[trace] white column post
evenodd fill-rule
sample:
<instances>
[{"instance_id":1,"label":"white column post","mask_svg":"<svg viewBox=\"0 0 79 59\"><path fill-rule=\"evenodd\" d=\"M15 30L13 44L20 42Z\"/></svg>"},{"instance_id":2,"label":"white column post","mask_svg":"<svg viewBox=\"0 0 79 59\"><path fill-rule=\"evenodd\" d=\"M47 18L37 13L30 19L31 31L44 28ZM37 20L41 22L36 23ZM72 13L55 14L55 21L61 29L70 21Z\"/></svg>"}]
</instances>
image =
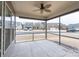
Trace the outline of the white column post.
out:
<instances>
[{"instance_id":1,"label":"white column post","mask_svg":"<svg viewBox=\"0 0 79 59\"><path fill-rule=\"evenodd\" d=\"M45 38L47 41L47 21L45 21Z\"/></svg>"}]
</instances>

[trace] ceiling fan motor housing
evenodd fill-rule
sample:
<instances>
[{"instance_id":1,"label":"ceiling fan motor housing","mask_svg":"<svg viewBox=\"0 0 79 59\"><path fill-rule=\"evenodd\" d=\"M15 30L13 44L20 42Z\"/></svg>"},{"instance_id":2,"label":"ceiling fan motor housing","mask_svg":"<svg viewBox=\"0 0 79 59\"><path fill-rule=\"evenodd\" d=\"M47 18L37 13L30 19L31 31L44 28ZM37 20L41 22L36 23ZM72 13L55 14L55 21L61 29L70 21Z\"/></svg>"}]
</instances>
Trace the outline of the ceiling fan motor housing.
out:
<instances>
[{"instance_id":1,"label":"ceiling fan motor housing","mask_svg":"<svg viewBox=\"0 0 79 59\"><path fill-rule=\"evenodd\" d=\"M45 4L41 3L41 8L39 9L44 9L44 5Z\"/></svg>"}]
</instances>

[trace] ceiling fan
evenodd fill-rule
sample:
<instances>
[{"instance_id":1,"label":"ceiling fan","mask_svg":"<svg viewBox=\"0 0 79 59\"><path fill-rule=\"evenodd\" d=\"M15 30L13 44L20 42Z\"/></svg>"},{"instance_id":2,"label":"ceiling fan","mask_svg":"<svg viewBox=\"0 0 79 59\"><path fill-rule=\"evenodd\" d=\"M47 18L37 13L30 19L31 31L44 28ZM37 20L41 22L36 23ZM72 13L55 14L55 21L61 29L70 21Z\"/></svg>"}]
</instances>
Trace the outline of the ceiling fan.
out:
<instances>
[{"instance_id":1,"label":"ceiling fan","mask_svg":"<svg viewBox=\"0 0 79 59\"><path fill-rule=\"evenodd\" d=\"M41 15L44 11L46 12L50 12L52 11L48 9L51 7L51 4L46 4L46 5L42 2L38 5L35 6L39 9L33 10L36 11L40 11Z\"/></svg>"}]
</instances>

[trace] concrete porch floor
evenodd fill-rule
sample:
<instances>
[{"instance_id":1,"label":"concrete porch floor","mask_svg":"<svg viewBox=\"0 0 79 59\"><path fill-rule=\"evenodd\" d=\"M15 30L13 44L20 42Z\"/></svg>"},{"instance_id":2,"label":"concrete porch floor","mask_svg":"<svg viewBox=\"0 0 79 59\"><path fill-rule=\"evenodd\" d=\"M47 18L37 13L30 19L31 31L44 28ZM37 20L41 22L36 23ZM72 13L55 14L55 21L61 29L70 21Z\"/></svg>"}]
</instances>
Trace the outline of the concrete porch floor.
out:
<instances>
[{"instance_id":1,"label":"concrete porch floor","mask_svg":"<svg viewBox=\"0 0 79 59\"><path fill-rule=\"evenodd\" d=\"M4 56L7 57L75 57L79 56L79 52L75 52L75 51L64 47L53 42L46 40L40 40L40 41L26 42L22 42L16 43L14 47L10 48L9 51L8 50Z\"/></svg>"}]
</instances>

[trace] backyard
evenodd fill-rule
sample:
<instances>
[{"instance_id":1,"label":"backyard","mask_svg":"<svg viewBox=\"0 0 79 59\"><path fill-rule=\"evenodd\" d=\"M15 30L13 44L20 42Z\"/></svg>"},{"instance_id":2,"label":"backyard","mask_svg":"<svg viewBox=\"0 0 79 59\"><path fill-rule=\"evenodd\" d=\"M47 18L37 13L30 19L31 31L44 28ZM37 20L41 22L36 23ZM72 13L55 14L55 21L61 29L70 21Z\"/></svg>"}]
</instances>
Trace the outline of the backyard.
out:
<instances>
[{"instance_id":1,"label":"backyard","mask_svg":"<svg viewBox=\"0 0 79 59\"><path fill-rule=\"evenodd\" d=\"M42 31L39 30L35 31L36 30L32 31L24 31L22 30L18 31L17 29L16 36L16 42L21 42L30 41L41 40L45 40L45 31L40 30ZM66 33L68 32L65 32L61 33L61 43L63 44L74 48L78 48L79 50L79 38L78 40L79 36L78 38L78 32L75 32L75 34L71 32ZM50 31L48 31L47 36L47 40L49 40L55 42L59 42L59 36L58 32L56 33L54 33Z\"/></svg>"}]
</instances>

